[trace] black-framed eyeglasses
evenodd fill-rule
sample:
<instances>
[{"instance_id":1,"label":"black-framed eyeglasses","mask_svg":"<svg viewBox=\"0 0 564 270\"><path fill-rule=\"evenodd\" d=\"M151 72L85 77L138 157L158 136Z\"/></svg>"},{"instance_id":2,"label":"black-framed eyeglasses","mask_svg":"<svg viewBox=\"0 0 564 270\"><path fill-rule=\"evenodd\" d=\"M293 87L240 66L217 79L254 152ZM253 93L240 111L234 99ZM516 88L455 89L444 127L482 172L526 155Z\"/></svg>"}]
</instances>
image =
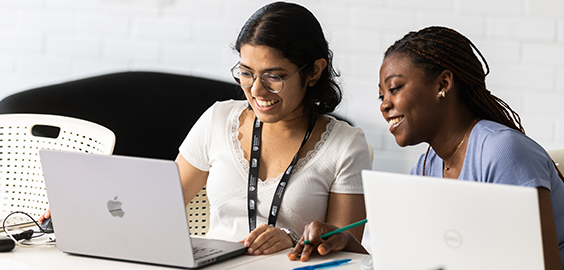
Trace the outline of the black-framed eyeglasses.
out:
<instances>
[{"instance_id":1,"label":"black-framed eyeglasses","mask_svg":"<svg viewBox=\"0 0 564 270\"><path fill-rule=\"evenodd\" d=\"M295 74L301 70L309 64L306 64L290 75L284 79L279 76L275 74L269 73L263 73L262 75L254 74L250 71L240 66L240 63L237 63L231 70L232 75L236 82L244 88L251 88L255 81L258 76L262 84L267 90L273 93L278 93L282 91L284 87L284 82L291 78Z\"/></svg>"}]
</instances>

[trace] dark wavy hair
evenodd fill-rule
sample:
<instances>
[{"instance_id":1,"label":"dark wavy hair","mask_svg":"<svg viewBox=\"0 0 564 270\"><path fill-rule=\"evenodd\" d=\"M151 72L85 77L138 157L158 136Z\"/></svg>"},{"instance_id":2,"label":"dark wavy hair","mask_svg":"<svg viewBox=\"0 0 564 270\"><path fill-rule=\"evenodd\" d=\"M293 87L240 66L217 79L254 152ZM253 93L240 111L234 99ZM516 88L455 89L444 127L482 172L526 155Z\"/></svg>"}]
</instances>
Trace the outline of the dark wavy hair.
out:
<instances>
[{"instance_id":1,"label":"dark wavy hair","mask_svg":"<svg viewBox=\"0 0 564 270\"><path fill-rule=\"evenodd\" d=\"M333 112L342 99L342 93L340 85L334 79L340 75L334 69L332 63L333 54L329 47L320 24L313 14L306 8L297 4L281 2L274 2L259 9L249 18L240 31L233 49L239 53L242 46L247 44L255 46L262 45L275 49L285 58L299 67L309 64L299 72L303 84L305 84L305 78L314 71L314 61L322 58L327 61L327 65L317 83L313 87L308 86L302 102L305 116L311 119L320 115Z\"/></svg>"},{"instance_id":2,"label":"dark wavy hair","mask_svg":"<svg viewBox=\"0 0 564 270\"><path fill-rule=\"evenodd\" d=\"M454 82L458 89L457 94L461 102L465 104L480 118L497 122L525 133L519 115L511 109L509 105L499 98L493 95L486 87L485 78L489 72L489 67L484 57L475 45L466 37L453 29L437 26L433 26L410 32L387 49L385 57L398 54L408 57L414 65L421 68L430 80L435 79L443 70L450 70L454 75ZM479 55L487 70L485 73L482 64L475 53Z\"/></svg>"}]
</instances>

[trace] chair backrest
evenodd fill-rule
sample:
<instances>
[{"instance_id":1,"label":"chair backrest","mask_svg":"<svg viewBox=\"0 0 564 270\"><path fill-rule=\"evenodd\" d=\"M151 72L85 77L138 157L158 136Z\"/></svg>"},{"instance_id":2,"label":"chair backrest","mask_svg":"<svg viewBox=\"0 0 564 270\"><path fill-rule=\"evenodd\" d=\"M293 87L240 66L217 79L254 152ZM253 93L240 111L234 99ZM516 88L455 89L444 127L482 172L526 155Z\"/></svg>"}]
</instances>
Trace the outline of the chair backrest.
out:
<instances>
[{"instance_id":1,"label":"chair backrest","mask_svg":"<svg viewBox=\"0 0 564 270\"><path fill-rule=\"evenodd\" d=\"M189 229L191 235L205 236L209 229L209 219L210 205L207 196L206 187L205 187L197 193L194 199L191 200L187 206L187 212L189 223Z\"/></svg>"},{"instance_id":2,"label":"chair backrest","mask_svg":"<svg viewBox=\"0 0 564 270\"><path fill-rule=\"evenodd\" d=\"M84 120L63 116L34 114L0 114L0 221L12 211L24 211L36 219L48 209L48 204L38 152L43 148L58 150L86 152L87 153L111 154L115 144L115 136L112 131L100 125ZM28 221L23 215L16 218L7 220L7 224Z\"/></svg>"},{"instance_id":3,"label":"chair backrest","mask_svg":"<svg viewBox=\"0 0 564 270\"><path fill-rule=\"evenodd\" d=\"M561 173L564 174L564 149L561 149L557 150L553 150L547 151L550 156L554 162L555 162L556 166Z\"/></svg>"},{"instance_id":4,"label":"chair backrest","mask_svg":"<svg viewBox=\"0 0 564 270\"><path fill-rule=\"evenodd\" d=\"M82 79L28 90L13 94L0 101L0 113L34 113L62 115L87 120L104 126L113 131L116 136L116 144L113 154L174 160L178 153L178 149L193 125L205 110L217 101L242 98L240 88L236 84L196 77L174 74L151 72L120 72Z\"/></svg>"},{"instance_id":5,"label":"chair backrest","mask_svg":"<svg viewBox=\"0 0 564 270\"><path fill-rule=\"evenodd\" d=\"M243 99L240 88L237 84L189 76L156 72L119 72L32 89L11 95L0 101L0 113L38 113L63 115L83 119L100 124L112 130L116 136L116 144L113 154L175 160L180 145L193 125L205 110L217 101L233 99ZM205 235L209 226L209 203L204 189L186 206L192 234Z\"/></svg>"}]
</instances>

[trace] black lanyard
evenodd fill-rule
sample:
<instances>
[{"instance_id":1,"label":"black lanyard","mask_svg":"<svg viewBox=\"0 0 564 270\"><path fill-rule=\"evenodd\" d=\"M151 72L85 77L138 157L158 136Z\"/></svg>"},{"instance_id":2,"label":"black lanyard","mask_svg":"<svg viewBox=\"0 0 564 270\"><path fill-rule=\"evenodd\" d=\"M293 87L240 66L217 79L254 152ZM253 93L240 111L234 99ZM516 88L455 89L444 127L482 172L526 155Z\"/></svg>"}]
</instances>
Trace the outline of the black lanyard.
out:
<instances>
[{"instance_id":1,"label":"black lanyard","mask_svg":"<svg viewBox=\"0 0 564 270\"><path fill-rule=\"evenodd\" d=\"M255 117L252 139L248 185L248 207L249 229L250 232L256 228L257 204L257 188L261 144L262 122ZM274 227L277 219L279 207L280 207L285 190L290 177L291 172L297 160L298 154L309 138L314 127L316 120L314 117L309 125L309 126L299 150L295 155L291 163L284 173L281 179L274 195L271 207L269 212L268 225Z\"/></svg>"}]
</instances>

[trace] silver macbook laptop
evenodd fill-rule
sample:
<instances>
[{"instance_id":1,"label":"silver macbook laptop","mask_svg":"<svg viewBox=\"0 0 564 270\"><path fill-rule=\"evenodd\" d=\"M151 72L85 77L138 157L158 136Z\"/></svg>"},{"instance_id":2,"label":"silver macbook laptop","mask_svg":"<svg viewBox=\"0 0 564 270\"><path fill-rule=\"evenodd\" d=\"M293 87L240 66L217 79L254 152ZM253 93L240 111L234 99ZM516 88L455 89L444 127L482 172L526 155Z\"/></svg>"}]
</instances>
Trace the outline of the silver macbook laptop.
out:
<instances>
[{"instance_id":1,"label":"silver macbook laptop","mask_svg":"<svg viewBox=\"0 0 564 270\"><path fill-rule=\"evenodd\" d=\"M373 264L375 269L446 270L478 269L482 270L495 269L529 270L544 269L538 198L537 192L535 188L452 180L364 170L362 174Z\"/></svg>"},{"instance_id":2,"label":"silver macbook laptop","mask_svg":"<svg viewBox=\"0 0 564 270\"><path fill-rule=\"evenodd\" d=\"M194 268L242 254L247 250L242 243L222 241L190 236L189 227L178 170L174 161L120 156L101 155L49 150L39 151L58 249L68 253L187 268ZM198 258L204 252L207 256Z\"/></svg>"}]
</instances>

